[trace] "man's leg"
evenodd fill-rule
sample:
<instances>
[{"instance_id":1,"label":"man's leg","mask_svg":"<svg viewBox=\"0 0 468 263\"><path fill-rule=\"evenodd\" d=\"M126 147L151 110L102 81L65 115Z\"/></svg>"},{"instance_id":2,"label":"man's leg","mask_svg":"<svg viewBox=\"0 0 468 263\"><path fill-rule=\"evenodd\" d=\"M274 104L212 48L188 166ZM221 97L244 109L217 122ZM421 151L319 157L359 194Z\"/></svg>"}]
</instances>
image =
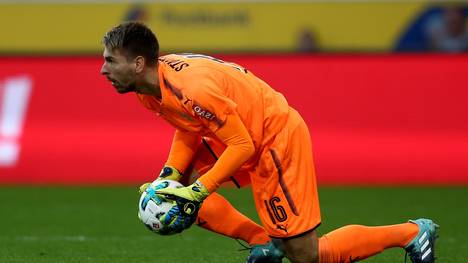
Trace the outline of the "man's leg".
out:
<instances>
[{"instance_id":1,"label":"man's leg","mask_svg":"<svg viewBox=\"0 0 468 263\"><path fill-rule=\"evenodd\" d=\"M426 219L417 220L395 225L370 227L358 225L349 225L333 231L323 236L319 240L319 255L320 263L330 263L341 262L346 263L361 260L379 253L388 248L397 247L405 248L410 254L412 262L434 262L434 253L433 249L435 238L437 225L430 220Z\"/></svg>"},{"instance_id":2,"label":"man's leg","mask_svg":"<svg viewBox=\"0 0 468 263\"><path fill-rule=\"evenodd\" d=\"M201 227L219 234L236 239L240 239L246 242L250 245L264 244L271 240L263 228L239 212L225 199L220 195L216 193L213 193L204 201L197 218L196 224Z\"/></svg>"},{"instance_id":3,"label":"man's leg","mask_svg":"<svg viewBox=\"0 0 468 263\"><path fill-rule=\"evenodd\" d=\"M321 223L319 202L315 174L311 152L311 144L307 127L298 114L292 111L288 119L288 124L276 135L274 140L264 151L254 174L251 175L252 188L257 211L265 229L272 238L275 246L282 250L287 258L294 262L318 262L318 240L315 230Z\"/></svg>"},{"instance_id":4,"label":"man's leg","mask_svg":"<svg viewBox=\"0 0 468 263\"><path fill-rule=\"evenodd\" d=\"M284 252L285 256L293 263L314 263L318 262L319 256L319 243L316 232L317 231L313 230L292 238L273 238L273 242L280 250Z\"/></svg>"},{"instance_id":5,"label":"man's leg","mask_svg":"<svg viewBox=\"0 0 468 263\"><path fill-rule=\"evenodd\" d=\"M357 225L350 225L337 229L317 239L316 230L309 231L301 235L289 238L276 238L272 240L278 247L282 249L289 260L294 263L349 263L361 260L381 252L385 249L393 247L406 247L417 235L419 230L418 225L411 223L406 223L397 225L370 227Z\"/></svg>"},{"instance_id":6,"label":"man's leg","mask_svg":"<svg viewBox=\"0 0 468 263\"><path fill-rule=\"evenodd\" d=\"M371 227L351 225L338 229L318 239L315 230L321 222L320 218L319 203L312 156L310 139L307 127L304 122L295 120L294 116L290 116L288 124L281 132L277 134L274 141L264 153L255 174L251 176L252 186L256 207L265 229L273 239L273 243L283 250L286 256L294 263L345 263L360 260L380 252L389 247L404 247L409 253L412 261L416 263L433 263L433 249L436 225L431 220L421 219L398 225Z\"/></svg>"},{"instance_id":7,"label":"man's leg","mask_svg":"<svg viewBox=\"0 0 468 263\"><path fill-rule=\"evenodd\" d=\"M246 242L251 246L256 245L266 244L270 239L265 230L259 225L245 216L233 207L227 200L217 193L213 193L204 201L198 215L196 223L198 226L219 234L236 239L240 239ZM191 183L211 168L217 160L217 156L219 156L226 147L209 140L204 140L197 150L190 166L185 172L181 182L186 185Z\"/></svg>"}]
</instances>

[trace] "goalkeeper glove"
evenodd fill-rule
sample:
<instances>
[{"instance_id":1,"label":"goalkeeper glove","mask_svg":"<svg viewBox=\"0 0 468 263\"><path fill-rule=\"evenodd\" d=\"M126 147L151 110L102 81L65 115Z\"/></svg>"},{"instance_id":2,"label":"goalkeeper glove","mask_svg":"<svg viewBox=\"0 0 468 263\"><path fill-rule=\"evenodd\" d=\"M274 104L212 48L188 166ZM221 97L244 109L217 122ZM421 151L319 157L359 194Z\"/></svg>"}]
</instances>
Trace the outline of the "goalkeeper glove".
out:
<instances>
[{"instance_id":1,"label":"goalkeeper glove","mask_svg":"<svg viewBox=\"0 0 468 263\"><path fill-rule=\"evenodd\" d=\"M171 207L168 211L158 218L162 224L164 228L159 229L159 234L164 235L176 233L179 233L188 228L194 223L196 219L196 215L188 216L182 215L179 211L179 207L176 202L177 201L172 201L173 205ZM167 201L161 195L157 195L155 191L164 187L164 184L158 184L155 188L150 185L143 190L147 193L143 202L147 203L151 198L156 204L160 205L163 201ZM141 213L138 213L139 218Z\"/></svg>"},{"instance_id":2,"label":"goalkeeper glove","mask_svg":"<svg viewBox=\"0 0 468 263\"><path fill-rule=\"evenodd\" d=\"M168 199L175 200L179 208L179 214L186 216L196 216L203 200L210 194L209 192L198 179L195 183L186 187L178 188L172 188L156 189L156 194L163 196Z\"/></svg>"},{"instance_id":3,"label":"goalkeeper glove","mask_svg":"<svg viewBox=\"0 0 468 263\"><path fill-rule=\"evenodd\" d=\"M177 204L174 204L172 208L167 212L159 218L159 219L164 226L164 230L159 233L163 234L170 233L179 233L188 228L196 221L197 215L192 215L188 216L181 213Z\"/></svg>"},{"instance_id":4,"label":"goalkeeper glove","mask_svg":"<svg viewBox=\"0 0 468 263\"><path fill-rule=\"evenodd\" d=\"M165 166L161 171L159 176L158 179L164 179L178 181L182 176L177 169L171 166Z\"/></svg>"},{"instance_id":5,"label":"goalkeeper glove","mask_svg":"<svg viewBox=\"0 0 468 263\"><path fill-rule=\"evenodd\" d=\"M179 172L178 170L173 167L169 166L164 166L160 173L159 178L158 176L157 180L161 180L165 179L178 181L182 176ZM145 183L139 187L139 193L142 194L151 184L151 182L147 182L149 183Z\"/></svg>"},{"instance_id":6,"label":"goalkeeper glove","mask_svg":"<svg viewBox=\"0 0 468 263\"><path fill-rule=\"evenodd\" d=\"M196 182L186 187L178 188L164 188L156 190L156 194L162 195L169 199L175 200L179 198L185 199L189 201L198 202L202 202L210 193L198 179Z\"/></svg>"}]
</instances>

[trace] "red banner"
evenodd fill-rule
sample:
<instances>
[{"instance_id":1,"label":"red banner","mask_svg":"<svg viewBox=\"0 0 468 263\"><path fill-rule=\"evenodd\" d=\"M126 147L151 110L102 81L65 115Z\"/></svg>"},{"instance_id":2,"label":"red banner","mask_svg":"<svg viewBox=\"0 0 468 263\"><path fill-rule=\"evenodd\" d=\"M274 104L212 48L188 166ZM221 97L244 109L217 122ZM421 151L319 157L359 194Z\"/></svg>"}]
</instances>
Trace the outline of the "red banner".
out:
<instances>
[{"instance_id":1,"label":"red banner","mask_svg":"<svg viewBox=\"0 0 468 263\"><path fill-rule=\"evenodd\" d=\"M468 81L468 56L424 55L320 56L279 56L223 56L219 58L241 64L285 94L291 104L303 115L311 130L318 179L321 184L468 184L468 172ZM160 169L167 155L174 129L140 106L134 95L118 95L99 73L102 58L96 57L4 57L0 59L0 183L52 184L95 184L140 183L151 179Z\"/></svg>"}]
</instances>

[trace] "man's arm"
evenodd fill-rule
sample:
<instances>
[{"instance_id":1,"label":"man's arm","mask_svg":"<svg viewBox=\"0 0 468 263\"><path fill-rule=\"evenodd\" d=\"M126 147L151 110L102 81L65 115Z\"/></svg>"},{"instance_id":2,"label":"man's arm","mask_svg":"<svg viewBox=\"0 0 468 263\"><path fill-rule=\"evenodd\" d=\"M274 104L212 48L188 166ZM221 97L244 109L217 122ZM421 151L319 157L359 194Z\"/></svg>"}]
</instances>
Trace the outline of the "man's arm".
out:
<instances>
[{"instance_id":1,"label":"man's arm","mask_svg":"<svg viewBox=\"0 0 468 263\"><path fill-rule=\"evenodd\" d=\"M232 113L227 116L223 126L215 131L215 135L224 142L227 146L226 150L222 153L215 165L206 173L199 178L196 182L189 186L181 188L165 188L156 190L156 194L160 194L173 199L178 200L178 205L184 208L193 207L196 209L189 209L190 212L183 210L187 215L192 215L193 211L197 211L204 199L218 188L220 184L227 180L227 178L236 172L255 152L255 148L251 138L246 128L237 113ZM188 202L192 205L187 206Z\"/></svg>"},{"instance_id":2,"label":"man's arm","mask_svg":"<svg viewBox=\"0 0 468 263\"><path fill-rule=\"evenodd\" d=\"M201 176L199 180L207 189L211 193L217 190L220 184L224 182L238 170L255 152L255 148L252 140L246 128L237 113L228 114L223 126L216 131L215 134L227 147L213 167L208 172Z\"/></svg>"},{"instance_id":3,"label":"man's arm","mask_svg":"<svg viewBox=\"0 0 468 263\"><path fill-rule=\"evenodd\" d=\"M169 154L168 159L165 165L177 169L180 173L184 173L185 170L189 165L198 147L201 142L201 137L196 134L187 132L183 132L177 129L174 135L173 140Z\"/></svg>"},{"instance_id":4,"label":"man's arm","mask_svg":"<svg viewBox=\"0 0 468 263\"><path fill-rule=\"evenodd\" d=\"M183 132L179 130L176 130L170 150L168 159L166 163L160 173L158 179L169 179L178 181L182 176L185 170L189 165L195 153L198 146L201 142L201 137L198 135L193 133ZM139 192L142 193L151 185L151 182L147 182L139 187Z\"/></svg>"}]
</instances>

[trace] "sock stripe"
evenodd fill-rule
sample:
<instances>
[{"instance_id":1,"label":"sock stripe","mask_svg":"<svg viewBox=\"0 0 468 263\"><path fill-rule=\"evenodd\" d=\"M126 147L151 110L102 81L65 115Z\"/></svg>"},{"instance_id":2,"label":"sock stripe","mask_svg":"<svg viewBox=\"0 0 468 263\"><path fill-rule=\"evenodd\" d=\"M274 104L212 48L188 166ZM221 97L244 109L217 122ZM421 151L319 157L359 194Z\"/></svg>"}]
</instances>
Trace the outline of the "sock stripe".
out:
<instances>
[{"instance_id":1,"label":"sock stripe","mask_svg":"<svg viewBox=\"0 0 468 263\"><path fill-rule=\"evenodd\" d=\"M421 252L422 252L426 249L430 242L428 241L430 240L426 240L426 241L421 248Z\"/></svg>"},{"instance_id":2,"label":"sock stripe","mask_svg":"<svg viewBox=\"0 0 468 263\"><path fill-rule=\"evenodd\" d=\"M423 232L425 233L420 237L418 241L420 244L425 240L427 236L427 232Z\"/></svg>"},{"instance_id":3,"label":"sock stripe","mask_svg":"<svg viewBox=\"0 0 468 263\"><path fill-rule=\"evenodd\" d=\"M431 248L430 248L422 255L421 260L425 260L423 259L428 256L431 252Z\"/></svg>"}]
</instances>

